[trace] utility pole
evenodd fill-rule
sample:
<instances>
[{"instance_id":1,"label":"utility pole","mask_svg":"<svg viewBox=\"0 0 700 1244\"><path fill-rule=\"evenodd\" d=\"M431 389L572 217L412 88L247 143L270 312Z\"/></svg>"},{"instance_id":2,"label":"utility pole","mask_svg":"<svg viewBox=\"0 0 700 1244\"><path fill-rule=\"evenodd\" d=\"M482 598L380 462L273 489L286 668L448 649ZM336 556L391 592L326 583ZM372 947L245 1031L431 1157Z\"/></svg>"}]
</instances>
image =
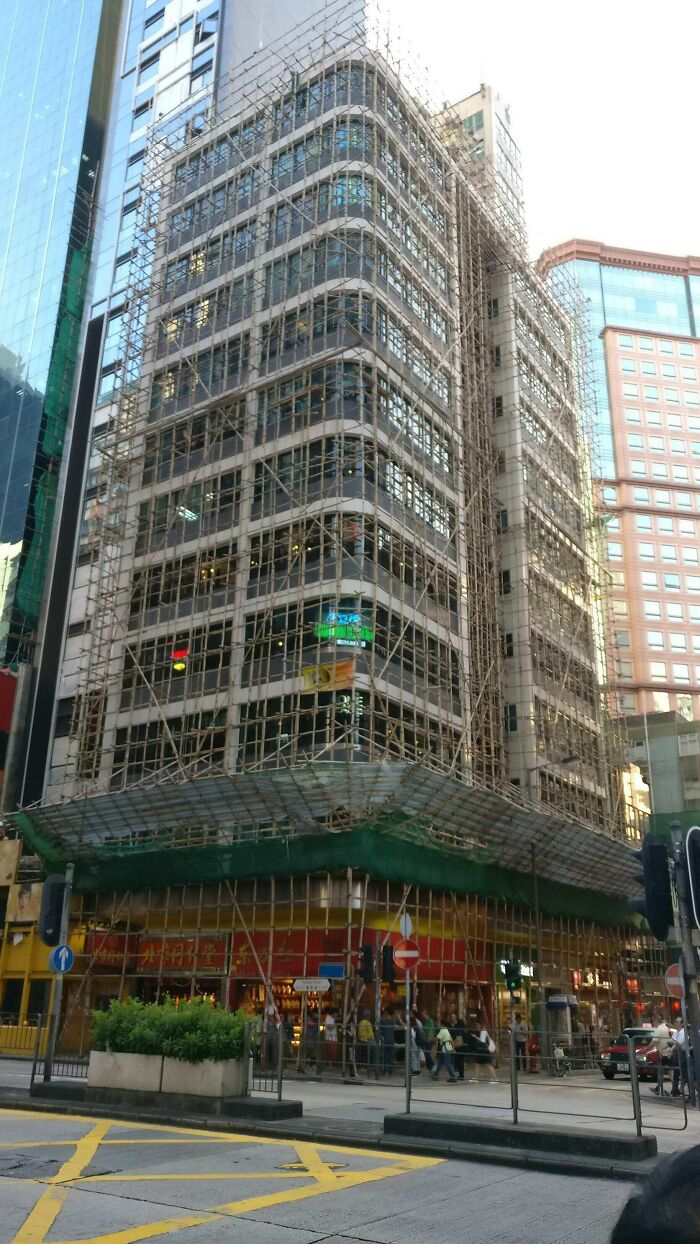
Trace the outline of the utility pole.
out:
<instances>
[{"instance_id":1,"label":"utility pole","mask_svg":"<svg viewBox=\"0 0 700 1244\"><path fill-rule=\"evenodd\" d=\"M46 1053L44 1062L43 1081L48 1083L51 1079L57 1039L63 988L64 971L55 973L53 985L52 1002ZM66 867L59 945L68 945L70 904L74 871L74 865L70 862Z\"/></svg>"},{"instance_id":2,"label":"utility pole","mask_svg":"<svg viewBox=\"0 0 700 1244\"><path fill-rule=\"evenodd\" d=\"M685 1000L690 1031L688 1035L693 1052L693 1057L688 1056L689 1090L691 1104L695 1105L699 1102L696 1090L696 1059L700 1053L700 1002L697 989L698 967L698 955L692 939L693 920L691 916L692 904L684 835L680 822L672 822L670 826L675 883L678 898L679 918L681 937L683 975L685 988Z\"/></svg>"}]
</instances>

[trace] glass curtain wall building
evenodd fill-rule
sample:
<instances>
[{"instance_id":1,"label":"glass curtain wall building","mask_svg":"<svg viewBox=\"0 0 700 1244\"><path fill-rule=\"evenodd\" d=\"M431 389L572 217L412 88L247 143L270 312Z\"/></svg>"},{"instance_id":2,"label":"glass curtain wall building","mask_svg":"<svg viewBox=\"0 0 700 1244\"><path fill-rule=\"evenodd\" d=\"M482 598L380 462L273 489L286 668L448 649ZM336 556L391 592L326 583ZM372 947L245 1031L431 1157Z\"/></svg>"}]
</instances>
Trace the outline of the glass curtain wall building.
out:
<instances>
[{"instance_id":1,"label":"glass curtain wall building","mask_svg":"<svg viewBox=\"0 0 700 1244\"><path fill-rule=\"evenodd\" d=\"M103 157L113 67L122 7L121 0L9 0L3 6L3 39L0 51L0 270L0 626L0 666L4 668L2 724L9 727L14 703L14 727L20 734L32 693L57 508L62 487L64 451L69 433L95 233L95 209ZM4 780L20 737L7 730L0 732L0 783ZM8 782L3 802L12 798Z\"/></svg>"},{"instance_id":2,"label":"glass curtain wall building","mask_svg":"<svg viewBox=\"0 0 700 1244\"><path fill-rule=\"evenodd\" d=\"M593 242L575 241L546 252L541 261L556 282L563 273L573 273L586 296L592 329L600 455L600 505L605 521L616 655L613 695L615 710L629 718L637 714L672 711L687 719L700 718L700 602L700 561L698 551L700 520L700 361L699 320L700 259L611 248Z\"/></svg>"}]
</instances>

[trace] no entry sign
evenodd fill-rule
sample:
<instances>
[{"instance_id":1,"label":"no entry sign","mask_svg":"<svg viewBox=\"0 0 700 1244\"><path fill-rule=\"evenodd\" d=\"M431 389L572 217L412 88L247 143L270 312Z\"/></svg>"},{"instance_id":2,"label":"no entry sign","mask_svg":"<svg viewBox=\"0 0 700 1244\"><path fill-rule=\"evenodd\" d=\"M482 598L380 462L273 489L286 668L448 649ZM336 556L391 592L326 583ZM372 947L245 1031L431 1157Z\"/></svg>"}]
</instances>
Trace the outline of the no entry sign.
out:
<instances>
[{"instance_id":1,"label":"no entry sign","mask_svg":"<svg viewBox=\"0 0 700 1244\"><path fill-rule=\"evenodd\" d=\"M395 964L398 969L405 971L409 971L416 967L420 958L420 952L418 944L413 939L401 939L394 947L393 955Z\"/></svg>"},{"instance_id":2,"label":"no entry sign","mask_svg":"<svg viewBox=\"0 0 700 1244\"><path fill-rule=\"evenodd\" d=\"M682 999L685 994L684 981L680 965L681 964L675 963L666 970L665 977L665 984L668 995L674 998Z\"/></svg>"}]
</instances>

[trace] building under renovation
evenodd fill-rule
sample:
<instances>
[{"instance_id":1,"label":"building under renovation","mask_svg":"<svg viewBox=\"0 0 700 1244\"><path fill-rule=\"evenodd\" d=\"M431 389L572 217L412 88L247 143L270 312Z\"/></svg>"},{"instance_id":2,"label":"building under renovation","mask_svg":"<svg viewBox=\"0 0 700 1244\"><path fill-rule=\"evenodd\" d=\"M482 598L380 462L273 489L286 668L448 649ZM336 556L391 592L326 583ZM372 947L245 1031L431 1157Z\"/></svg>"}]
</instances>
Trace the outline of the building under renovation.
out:
<instances>
[{"instance_id":1,"label":"building under renovation","mask_svg":"<svg viewBox=\"0 0 700 1244\"><path fill-rule=\"evenodd\" d=\"M629 1019L660 992L664 963L625 915L624 896L635 884L628 842L639 835L639 812L627 802L621 752L606 705L605 589L590 491L585 329L572 294L570 315L526 260L517 151L506 111L487 87L452 110L433 103L406 74L407 58L377 39L355 4L338 4L274 49L254 55L216 102L162 122L151 135L121 356L121 380L109 421L95 440L44 802L13 819L49 871L76 864L72 935L79 966L67 992L66 1031L77 1033L89 1008L128 991L148 998L195 992L300 1015L292 981L331 960L344 965L333 999L347 1015L363 996L354 971L361 946L397 938L400 915L410 913L421 950L419 1004L486 1009L499 1024L503 959L512 951L527 965L526 989L595 1025ZM20 947L4 952L5 1004L27 1011L45 973L30 929Z\"/></svg>"}]
</instances>

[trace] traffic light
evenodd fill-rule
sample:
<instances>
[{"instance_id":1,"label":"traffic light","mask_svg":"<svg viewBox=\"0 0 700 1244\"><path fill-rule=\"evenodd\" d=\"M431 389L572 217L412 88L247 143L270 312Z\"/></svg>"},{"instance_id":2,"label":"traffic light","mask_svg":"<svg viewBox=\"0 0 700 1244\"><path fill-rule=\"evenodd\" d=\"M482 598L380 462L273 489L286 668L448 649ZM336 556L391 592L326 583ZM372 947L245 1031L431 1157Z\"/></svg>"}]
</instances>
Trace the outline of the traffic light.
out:
<instances>
[{"instance_id":1,"label":"traffic light","mask_svg":"<svg viewBox=\"0 0 700 1244\"><path fill-rule=\"evenodd\" d=\"M690 904L696 926L700 929L700 826L692 826L688 831L685 844L688 875L688 884Z\"/></svg>"},{"instance_id":2,"label":"traffic light","mask_svg":"<svg viewBox=\"0 0 700 1244\"><path fill-rule=\"evenodd\" d=\"M518 992L521 987L521 970L519 961L507 961L503 966L506 988L512 993Z\"/></svg>"},{"instance_id":3,"label":"traffic light","mask_svg":"<svg viewBox=\"0 0 700 1244\"><path fill-rule=\"evenodd\" d=\"M374 947L370 944L366 944L361 947L360 958L359 975L365 984L369 984L373 982L374 976Z\"/></svg>"},{"instance_id":4,"label":"traffic light","mask_svg":"<svg viewBox=\"0 0 700 1244\"><path fill-rule=\"evenodd\" d=\"M395 984L396 974L396 970L394 960L393 947L387 943L382 946L382 960L381 973L382 981L391 985Z\"/></svg>"},{"instance_id":5,"label":"traffic light","mask_svg":"<svg viewBox=\"0 0 700 1244\"><path fill-rule=\"evenodd\" d=\"M643 873L638 877L644 888L645 894L644 899L629 899L629 906L644 916L654 936L661 941L667 940L674 919L668 863L668 851L667 846L648 834L643 839L642 850L633 853L636 858L641 860Z\"/></svg>"},{"instance_id":6,"label":"traffic light","mask_svg":"<svg viewBox=\"0 0 700 1244\"><path fill-rule=\"evenodd\" d=\"M38 925L39 938L48 946L57 946L60 941L62 913L65 889L65 878L61 875L56 874L48 877L44 883Z\"/></svg>"}]
</instances>

